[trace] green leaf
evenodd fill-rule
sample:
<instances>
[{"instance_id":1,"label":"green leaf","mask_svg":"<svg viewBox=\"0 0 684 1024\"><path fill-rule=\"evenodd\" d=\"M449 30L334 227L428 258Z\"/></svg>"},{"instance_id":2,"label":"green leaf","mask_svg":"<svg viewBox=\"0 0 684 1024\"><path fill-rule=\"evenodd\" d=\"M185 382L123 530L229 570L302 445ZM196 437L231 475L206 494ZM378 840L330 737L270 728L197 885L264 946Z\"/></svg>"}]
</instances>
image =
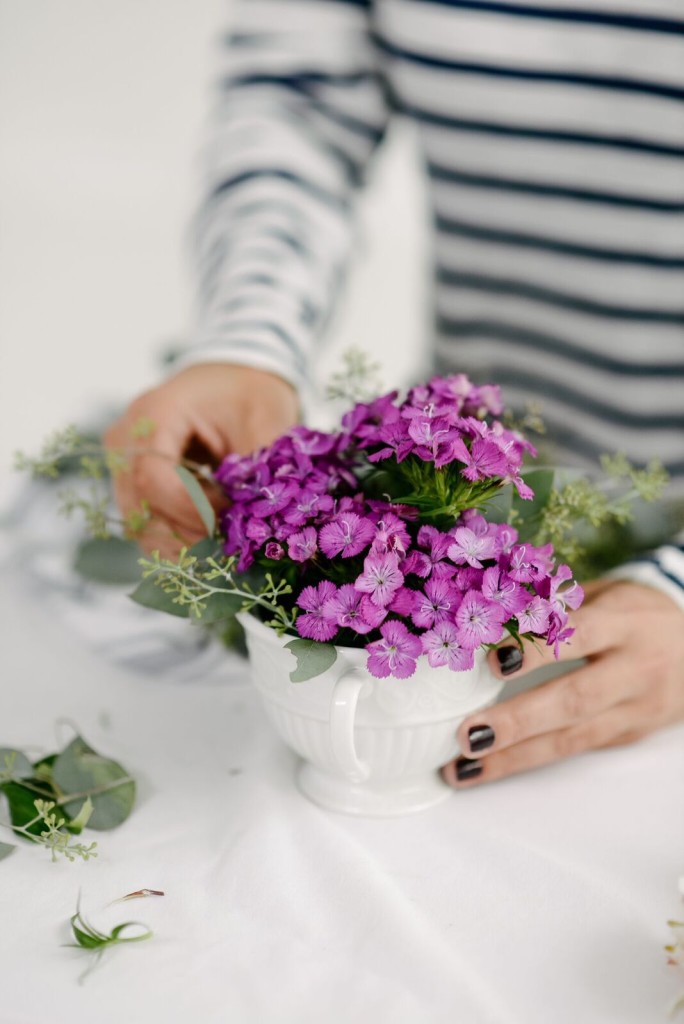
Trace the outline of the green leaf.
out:
<instances>
[{"instance_id":1,"label":"green leaf","mask_svg":"<svg viewBox=\"0 0 684 1024\"><path fill-rule=\"evenodd\" d=\"M18 782L6 782L0 788L6 797L11 823L16 826L22 827L35 818L37 813L34 805L34 801L41 798L39 794L25 788ZM46 829L43 820L38 820L28 830L30 834L39 835ZM46 791L42 799L55 800L55 796L45 784L35 780L29 780ZM60 810L56 808L56 813Z\"/></svg>"},{"instance_id":2,"label":"green leaf","mask_svg":"<svg viewBox=\"0 0 684 1024\"><path fill-rule=\"evenodd\" d=\"M120 764L97 753L78 735L58 756L53 769L54 780L65 795L89 792L94 807L88 823L89 828L100 830L112 829L127 819L134 807L136 784ZM82 801L81 797L63 803L62 808L66 818L78 817ZM99 793L93 792L101 787L107 790Z\"/></svg>"},{"instance_id":3,"label":"green leaf","mask_svg":"<svg viewBox=\"0 0 684 1024\"><path fill-rule=\"evenodd\" d=\"M511 507L518 515L515 523L521 542L527 542L531 540L538 528L541 513L548 503L553 488L555 472L550 469L536 469L523 473L523 480L534 490L534 498L530 500L521 499L517 492L513 495Z\"/></svg>"},{"instance_id":4,"label":"green leaf","mask_svg":"<svg viewBox=\"0 0 684 1024\"><path fill-rule=\"evenodd\" d=\"M196 621L206 625L213 624L220 621L233 618L243 607L245 601L245 597L228 593L222 594L211 594L206 600L205 607Z\"/></svg>"},{"instance_id":5,"label":"green leaf","mask_svg":"<svg viewBox=\"0 0 684 1024\"><path fill-rule=\"evenodd\" d=\"M75 834L80 834L88 823L92 815L94 808L92 800L89 796L84 802L77 816L70 821L68 825L69 831Z\"/></svg>"},{"instance_id":6,"label":"green leaf","mask_svg":"<svg viewBox=\"0 0 684 1024\"><path fill-rule=\"evenodd\" d=\"M34 770L28 758L21 751L11 748L0 747L0 774L6 771L11 771L12 776L16 778L30 778L33 774Z\"/></svg>"},{"instance_id":7,"label":"green leaf","mask_svg":"<svg viewBox=\"0 0 684 1024\"><path fill-rule=\"evenodd\" d=\"M184 618L190 618L190 609L188 605L182 605L174 602L172 595L168 594L158 585L154 581L154 577L150 576L142 580L136 588L129 596L133 601L145 607L153 609Z\"/></svg>"},{"instance_id":8,"label":"green leaf","mask_svg":"<svg viewBox=\"0 0 684 1024\"><path fill-rule=\"evenodd\" d=\"M294 639L284 646L293 653L297 660L297 667L291 672L289 678L293 683L306 681L321 674L333 665L337 657L337 652L334 646L309 639Z\"/></svg>"},{"instance_id":9,"label":"green leaf","mask_svg":"<svg viewBox=\"0 0 684 1024\"><path fill-rule=\"evenodd\" d=\"M2 842L0 842L0 861L11 855L17 848L14 844L10 844Z\"/></svg>"},{"instance_id":10,"label":"green leaf","mask_svg":"<svg viewBox=\"0 0 684 1024\"><path fill-rule=\"evenodd\" d=\"M187 553L197 558L198 560L203 561L211 557L220 557L222 553L222 548L220 543L214 537L205 537L192 546Z\"/></svg>"},{"instance_id":11,"label":"green leaf","mask_svg":"<svg viewBox=\"0 0 684 1024\"><path fill-rule=\"evenodd\" d=\"M74 936L79 946L88 949L97 949L107 944L107 940L105 936L100 937L89 934L78 927L75 923L79 915L74 915L71 919L71 925Z\"/></svg>"},{"instance_id":12,"label":"green leaf","mask_svg":"<svg viewBox=\"0 0 684 1024\"><path fill-rule=\"evenodd\" d=\"M110 939L115 943L126 943L144 941L152 937L153 933L147 926L137 921L128 921L113 928L111 932ZM132 927L145 929L143 932L127 937L123 937L122 933Z\"/></svg>"},{"instance_id":13,"label":"green leaf","mask_svg":"<svg viewBox=\"0 0 684 1024\"><path fill-rule=\"evenodd\" d=\"M116 537L111 537L106 539L89 539L82 542L77 549L73 565L76 572L85 579L99 583L114 585L129 584L140 580L141 570L138 561L140 557L140 549L136 542Z\"/></svg>"},{"instance_id":14,"label":"green leaf","mask_svg":"<svg viewBox=\"0 0 684 1024\"><path fill-rule=\"evenodd\" d=\"M176 471L184 485L210 537L214 534L216 526L216 520L214 511L199 482L189 470L183 466L176 466Z\"/></svg>"},{"instance_id":15,"label":"green leaf","mask_svg":"<svg viewBox=\"0 0 684 1024\"><path fill-rule=\"evenodd\" d=\"M34 762L33 767L34 774L41 784L46 783L51 786L53 766L58 754L54 753L55 754L47 755L38 761Z\"/></svg>"},{"instance_id":16,"label":"green leaf","mask_svg":"<svg viewBox=\"0 0 684 1024\"><path fill-rule=\"evenodd\" d=\"M512 487L505 487L500 489L497 493L487 500L485 513L487 521L502 524L508 522L510 515L511 507L513 500L514 492Z\"/></svg>"}]
</instances>

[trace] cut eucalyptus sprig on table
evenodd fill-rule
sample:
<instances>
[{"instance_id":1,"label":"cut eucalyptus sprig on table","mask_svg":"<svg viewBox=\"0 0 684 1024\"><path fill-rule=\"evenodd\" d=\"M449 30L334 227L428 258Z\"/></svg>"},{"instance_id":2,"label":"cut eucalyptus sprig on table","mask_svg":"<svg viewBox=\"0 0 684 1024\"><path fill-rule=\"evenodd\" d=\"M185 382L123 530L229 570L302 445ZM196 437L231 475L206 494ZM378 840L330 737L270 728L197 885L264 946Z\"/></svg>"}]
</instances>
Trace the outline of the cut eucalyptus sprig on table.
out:
<instances>
[{"instance_id":1,"label":"cut eucalyptus sprig on table","mask_svg":"<svg viewBox=\"0 0 684 1024\"><path fill-rule=\"evenodd\" d=\"M153 937L153 933L149 927L141 922L135 921L127 921L116 926L107 934L97 929L85 918L81 909L81 897L79 892L76 911L70 918L70 925L75 942L66 944L71 947L87 950L96 957L79 979L79 983L83 983L85 979L96 967L107 950L115 947L148 940ZM125 934L132 929L143 929L135 934Z\"/></svg>"},{"instance_id":2,"label":"cut eucalyptus sprig on table","mask_svg":"<svg viewBox=\"0 0 684 1024\"><path fill-rule=\"evenodd\" d=\"M63 749L33 762L22 752L13 748L0 748L0 794L5 797L10 821L0 822L0 826L20 838L49 850L53 862L61 858L72 862L77 859L87 860L97 856L97 842L87 844L73 839L86 827L98 831L113 829L127 819L134 807L136 786L135 781L119 763L98 753L79 734ZM14 852L16 844L0 843L0 861Z\"/></svg>"}]
</instances>

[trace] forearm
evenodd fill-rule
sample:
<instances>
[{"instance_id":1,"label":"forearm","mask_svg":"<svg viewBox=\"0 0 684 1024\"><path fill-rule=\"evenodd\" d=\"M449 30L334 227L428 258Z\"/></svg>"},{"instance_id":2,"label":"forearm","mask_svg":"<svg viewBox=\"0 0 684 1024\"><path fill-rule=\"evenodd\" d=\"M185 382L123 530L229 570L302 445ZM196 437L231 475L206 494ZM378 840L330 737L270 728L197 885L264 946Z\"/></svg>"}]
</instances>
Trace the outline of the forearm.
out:
<instances>
[{"instance_id":1,"label":"forearm","mask_svg":"<svg viewBox=\"0 0 684 1024\"><path fill-rule=\"evenodd\" d=\"M385 127L388 115L364 5L326 0L245 0L238 9L237 24L224 47L225 71L205 157L203 190L206 198L195 225L195 257L199 280L197 318L193 342L180 363L224 361L257 367L278 374L299 389L305 383L311 354L326 325L343 280L353 235L352 210L354 196Z\"/></svg>"}]
</instances>

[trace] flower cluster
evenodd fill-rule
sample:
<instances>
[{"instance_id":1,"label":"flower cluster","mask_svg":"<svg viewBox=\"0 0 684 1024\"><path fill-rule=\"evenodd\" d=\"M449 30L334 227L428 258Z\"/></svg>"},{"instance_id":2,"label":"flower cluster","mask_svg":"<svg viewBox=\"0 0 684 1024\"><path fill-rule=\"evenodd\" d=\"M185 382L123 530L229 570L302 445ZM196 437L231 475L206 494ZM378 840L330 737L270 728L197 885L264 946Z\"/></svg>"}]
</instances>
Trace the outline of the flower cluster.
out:
<instances>
[{"instance_id":1,"label":"flower cluster","mask_svg":"<svg viewBox=\"0 0 684 1024\"><path fill-rule=\"evenodd\" d=\"M375 463L392 458L398 465L411 456L440 469L456 463L460 477L471 483L494 478L503 482L512 482L523 497L532 497L532 492L520 477L524 453L536 454L534 447L520 435L503 427L500 421L487 422L486 416L499 416L503 410L499 388L494 385L475 387L465 375L455 375L443 378L434 378L427 384L413 388L400 406L395 404L396 393L392 393L367 404L359 404L342 419L343 426L362 449L368 452L369 462Z\"/></svg>"},{"instance_id":2,"label":"flower cluster","mask_svg":"<svg viewBox=\"0 0 684 1024\"><path fill-rule=\"evenodd\" d=\"M330 434L298 427L251 457L228 456L215 474L231 503L222 517L225 554L238 556L238 571L246 571L254 564L271 569L276 564L291 586L298 635L321 643L366 646L369 670L374 676L405 678L413 674L419 656L425 655L430 665L460 671L472 667L477 648L499 642L505 635L538 637L555 648L570 636L567 608L578 608L584 594L566 565L555 567L552 548L521 543L512 525L491 522L481 513L490 498L511 483L523 499L533 495L520 476L525 452L535 453L529 442L494 418L503 411L496 386L476 387L462 375L433 380L410 391L402 403L395 392L368 403L358 403L342 420L342 430Z\"/></svg>"}]
</instances>

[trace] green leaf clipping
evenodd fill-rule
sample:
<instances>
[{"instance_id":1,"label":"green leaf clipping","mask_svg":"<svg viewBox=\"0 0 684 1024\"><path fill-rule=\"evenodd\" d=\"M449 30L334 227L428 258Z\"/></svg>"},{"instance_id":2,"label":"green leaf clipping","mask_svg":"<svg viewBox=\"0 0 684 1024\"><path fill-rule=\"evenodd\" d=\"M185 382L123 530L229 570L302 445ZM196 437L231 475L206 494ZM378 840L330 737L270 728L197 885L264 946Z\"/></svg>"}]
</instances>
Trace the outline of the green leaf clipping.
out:
<instances>
[{"instance_id":1,"label":"green leaf clipping","mask_svg":"<svg viewBox=\"0 0 684 1024\"><path fill-rule=\"evenodd\" d=\"M105 830L114 828L126 820L132 811L135 799L135 783L120 764L95 752L81 737L77 736L57 757L53 770L54 783L67 795L89 791L92 802L92 814L88 821L88 827L97 830ZM63 803L65 815L78 821L82 810L83 797ZM102 792L92 792L101 788Z\"/></svg>"},{"instance_id":2,"label":"green leaf clipping","mask_svg":"<svg viewBox=\"0 0 684 1024\"><path fill-rule=\"evenodd\" d=\"M111 537L106 539L88 539L81 543L77 549L74 561L74 569L79 575L88 580L99 583L113 585L129 584L140 580L141 572L138 562L140 555L140 547L133 541L128 541L118 537Z\"/></svg>"},{"instance_id":3,"label":"green leaf clipping","mask_svg":"<svg viewBox=\"0 0 684 1024\"><path fill-rule=\"evenodd\" d=\"M289 678L293 682L304 682L321 674L331 667L335 662L337 657L337 652L334 646L309 639L294 639L284 646L293 653L297 660L297 666L290 674Z\"/></svg>"},{"instance_id":4,"label":"green leaf clipping","mask_svg":"<svg viewBox=\"0 0 684 1024\"><path fill-rule=\"evenodd\" d=\"M195 477L188 469L183 466L176 466L176 471L187 491L210 537L214 534L216 525L216 520L214 511L207 497L198 481Z\"/></svg>"}]
</instances>

